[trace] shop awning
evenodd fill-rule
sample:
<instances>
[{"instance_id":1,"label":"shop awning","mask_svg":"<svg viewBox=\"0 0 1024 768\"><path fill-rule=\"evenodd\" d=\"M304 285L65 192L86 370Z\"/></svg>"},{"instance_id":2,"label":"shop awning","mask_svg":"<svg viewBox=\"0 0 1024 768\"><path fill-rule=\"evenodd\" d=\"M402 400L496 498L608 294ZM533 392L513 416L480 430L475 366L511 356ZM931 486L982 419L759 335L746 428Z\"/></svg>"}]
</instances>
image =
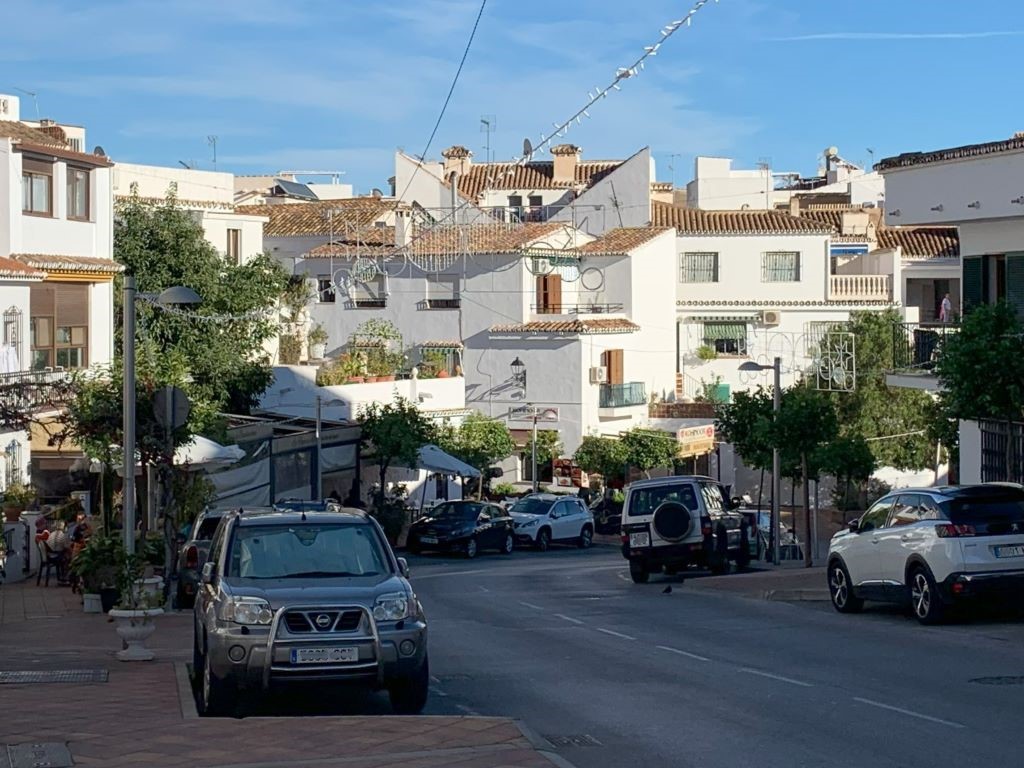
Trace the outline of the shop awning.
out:
<instances>
[{"instance_id":1,"label":"shop awning","mask_svg":"<svg viewBox=\"0 0 1024 768\"><path fill-rule=\"evenodd\" d=\"M455 475L463 477L480 477L479 470L448 454L434 444L427 444L419 449L418 468L441 474Z\"/></svg>"}]
</instances>

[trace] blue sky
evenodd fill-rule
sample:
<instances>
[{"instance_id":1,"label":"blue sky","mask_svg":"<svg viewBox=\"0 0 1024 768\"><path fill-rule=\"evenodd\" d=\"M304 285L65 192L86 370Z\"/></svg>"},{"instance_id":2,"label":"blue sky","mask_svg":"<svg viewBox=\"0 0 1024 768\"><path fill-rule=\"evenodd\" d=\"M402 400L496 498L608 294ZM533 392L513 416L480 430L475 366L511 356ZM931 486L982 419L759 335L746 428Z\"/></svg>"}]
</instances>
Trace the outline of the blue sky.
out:
<instances>
[{"instance_id":1,"label":"blue sky","mask_svg":"<svg viewBox=\"0 0 1024 768\"><path fill-rule=\"evenodd\" d=\"M17 28L0 49L0 91L21 96L23 116L34 115L33 101L15 88L37 92L41 116L87 125L89 146L100 143L115 160L173 165L182 160L212 167L207 135L218 135L218 169L250 173L301 167L343 171L359 192L386 185L396 147L420 154L461 55L480 0L20 0ZM655 152L660 180L688 181L694 154L730 155L744 168L768 158L776 170L813 172L824 147L836 145L848 160L866 162L896 153L1004 138L1024 128L1024 106L1013 63L1024 41L1024 4L1002 0L974 0L970 4L941 0L723 0L707 6L663 47L642 74L590 111L593 117L567 134L591 158L620 158L647 144ZM589 89L605 84L658 36L661 26L689 10L693 0L567 0L489 0L467 65L430 155L458 142L484 156L480 116L494 114L498 128L491 141L496 159L508 158L582 105Z\"/></svg>"}]
</instances>

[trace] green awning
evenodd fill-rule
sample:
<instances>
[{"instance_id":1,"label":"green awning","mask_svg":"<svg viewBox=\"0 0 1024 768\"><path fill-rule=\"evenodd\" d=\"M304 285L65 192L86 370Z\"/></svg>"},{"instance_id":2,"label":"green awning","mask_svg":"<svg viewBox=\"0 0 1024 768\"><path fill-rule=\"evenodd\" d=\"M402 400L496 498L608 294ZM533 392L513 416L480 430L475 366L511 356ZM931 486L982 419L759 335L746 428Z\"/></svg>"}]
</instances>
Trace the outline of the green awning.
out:
<instances>
[{"instance_id":1,"label":"green awning","mask_svg":"<svg viewBox=\"0 0 1024 768\"><path fill-rule=\"evenodd\" d=\"M704 339L727 340L746 340L747 336L747 323L734 322L730 323L714 322L714 323L704 323Z\"/></svg>"}]
</instances>

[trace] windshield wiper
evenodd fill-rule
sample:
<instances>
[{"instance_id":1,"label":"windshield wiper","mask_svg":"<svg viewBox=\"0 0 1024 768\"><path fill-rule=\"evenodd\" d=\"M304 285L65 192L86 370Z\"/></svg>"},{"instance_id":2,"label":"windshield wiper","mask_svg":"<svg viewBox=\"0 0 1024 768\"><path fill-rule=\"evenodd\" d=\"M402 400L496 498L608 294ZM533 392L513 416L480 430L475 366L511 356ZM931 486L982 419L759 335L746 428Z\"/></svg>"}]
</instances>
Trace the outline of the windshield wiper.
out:
<instances>
[{"instance_id":1,"label":"windshield wiper","mask_svg":"<svg viewBox=\"0 0 1024 768\"><path fill-rule=\"evenodd\" d=\"M311 571L287 574L283 578L323 577L346 577L359 576L376 575L376 572L355 573L346 571Z\"/></svg>"}]
</instances>

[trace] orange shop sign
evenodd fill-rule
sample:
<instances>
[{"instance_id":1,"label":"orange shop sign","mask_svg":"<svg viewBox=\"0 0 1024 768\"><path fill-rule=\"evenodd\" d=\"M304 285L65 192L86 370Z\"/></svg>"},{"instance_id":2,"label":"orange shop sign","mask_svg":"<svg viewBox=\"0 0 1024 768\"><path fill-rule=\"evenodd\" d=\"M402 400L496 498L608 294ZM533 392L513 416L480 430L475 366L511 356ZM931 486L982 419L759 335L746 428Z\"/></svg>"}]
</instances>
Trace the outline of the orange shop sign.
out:
<instances>
[{"instance_id":1,"label":"orange shop sign","mask_svg":"<svg viewBox=\"0 0 1024 768\"><path fill-rule=\"evenodd\" d=\"M715 428L713 424L680 428L677 432L677 441L679 445L678 455L683 458L703 455L713 450L715 442Z\"/></svg>"}]
</instances>

